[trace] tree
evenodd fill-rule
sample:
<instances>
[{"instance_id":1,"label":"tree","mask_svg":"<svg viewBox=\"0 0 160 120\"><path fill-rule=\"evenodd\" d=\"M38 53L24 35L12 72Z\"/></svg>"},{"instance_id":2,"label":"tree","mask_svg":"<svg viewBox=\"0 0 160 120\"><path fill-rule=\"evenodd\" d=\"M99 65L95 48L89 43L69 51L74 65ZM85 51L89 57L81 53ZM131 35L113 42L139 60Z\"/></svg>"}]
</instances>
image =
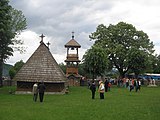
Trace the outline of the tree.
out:
<instances>
[{"instance_id":1,"label":"tree","mask_svg":"<svg viewBox=\"0 0 160 120\"><path fill-rule=\"evenodd\" d=\"M83 61L82 61L84 65L85 70L87 73L91 73L92 75L92 79L94 80L96 76L103 76L103 75L107 69L107 68L109 64L109 60L108 62L106 54L104 50L104 49L98 46L95 45L90 48L92 49L87 50L87 51L83 57Z\"/></svg>"},{"instance_id":2,"label":"tree","mask_svg":"<svg viewBox=\"0 0 160 120\"><path fill-rule=\"evenodd\" d=\"M66 74L66 64L65 66L63 62L59 64L60 67L65 74Z\"/></svg>"},{"instance_id":3,"label":"tree","mask_svg":"<svg viewBox=\"0 0 160 120\"><path fill-rule=\"evenodd\" d=\"M9 75L11 80L13 79L16 74L16 72L13 66L9 71Z\"/></svg>"},{"instance_id":4,"label":"tree","mask_svg":"<svg viewBox=\"0 0 160 120\"><path fill-rule=\"evenodd\" d=\"M146 71L152 67L152 62L150 58L152 57L150 56L149 58L146 53L140 50L135 49L137 48L133 48L129 50L128 59L128 63L130 66L130 71L135 74L135 78L138 78L138 75L141 74L142 74Z\"/></svg>"},{"instance_id":5,"label":"tree","mask_svg":"<svg viewBox=\"0 0 160 120\"><path fill-rule=\"evenodd\" d=\"M123 78L127 72L128 71L132 69L133 69L134 72L136 72L134 64L135 65L140 65L139 67L140 69L140 66L144 66L141 70L146 68L147 63L140 62L142 58L147 62L147 58L148 58L153 54L154 50L153 51L154 46L152 42L150 42L150 40L147 34L142 31L138 31L133 25L122 22L120 22L116 25L112 25L111 23L108 28L102 24L97 27L96 32L90 34L92 35L88 36L92 39L90 40L95 40L95 45L97 44L106 50L106 53L108 58L112 63L115 68L117 68L120 74L120 77ZM135 50L137 54L133 54L134 52ZM134 59L129 59L131 58L136 58ZM145 55L146 57L143 56Z\"/></svg>"},{"instance_id":6,"label":"tree","mask_svg":"<svg viewBox=\"0 0 160 120\"><path fill-rule=\"evenodd\" d=\"M153 60L152 65L152 70L154 71L150 71L157 74L160 74L160 55L156 55L154 56L153 57L152 62Z\"/></svg>"},{"instance_id":7,"label":"tree","mask_svg":"<svg viewBox=\"0 0 160 120\"><path fill-rule=\"evenodd\" d=\"M13 55L13 51L14 51L13 47L17 49L17 50L21 50L20 47L14 47L14 45L18 44L22 44L22 41L16 39L19 34L20 34L22 30L26 29L26 19L22 12L13 8L9 5L9 1L7 0L1 0L0 3L0 21L0 54L0 88L2 85L2 76L3 64L8 57Z\"/></svg>"},{"instance_id":8,"label":"tree","mask_svg":"<svg viewBox=\"0 0 160 120\"><path fill-rule=\"evenodd\" d=\"M90 74L86 73L84 63L80 63L78 66L78 73L83 76L89 78L91 78Z\"/></svg>"},{"instance_id":9,"label":"tree","mask_svg":"<svg viewBox=\"0 0 160 120\"><path fill-rule=\"evenodd\" d=\"M10 78L13 79L16 74L21 68L24 64L25 63L21 60L15 63L15 64L9 71Z\"/></svg>"}]
</instances>

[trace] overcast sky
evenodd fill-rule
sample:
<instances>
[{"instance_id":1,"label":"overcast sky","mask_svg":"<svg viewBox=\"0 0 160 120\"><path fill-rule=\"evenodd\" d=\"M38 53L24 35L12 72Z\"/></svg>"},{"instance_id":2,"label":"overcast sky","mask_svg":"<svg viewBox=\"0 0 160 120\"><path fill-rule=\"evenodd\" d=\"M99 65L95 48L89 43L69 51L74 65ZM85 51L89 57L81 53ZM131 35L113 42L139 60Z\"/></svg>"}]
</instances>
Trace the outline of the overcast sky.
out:
<instances>
[{"instance_id":1,"label":"overcast sky","mask_svg":"<svg viewBox=\"0 0 160 120\"><path fill-rule=\"evenodd\" d=\"M64 46L71 38L71 32L74 31L75 33L75 40L82 46L79 50L79 54L80 60L87 49L89 49L93 43L93 42L89 40L89 35L93 32L95 32L96 28L99 24L103 24L107 26L107 28L109 24L116 24L121 21L131 24L137 28L137 30L141 30L148 34L149 38L154 43L156 52L158 54L160 54L160 13L159 15L160 7L160 0L10 0L10 4L15 8L22 11L27 19L27 29L21 33L20 37L24 42L24 47L26 48L26 52L22 54L18 52L14 52L14 56L7 60L7 63L14 65L18 61L23 60L25 63L29 58L32 55L39 45L40 40L39 36L43 33L46 37L44 39L44 43L51 42L50 49L51 53L58 63L64 62L66 58L66 49Z\"/></svg>"}]
</instances>

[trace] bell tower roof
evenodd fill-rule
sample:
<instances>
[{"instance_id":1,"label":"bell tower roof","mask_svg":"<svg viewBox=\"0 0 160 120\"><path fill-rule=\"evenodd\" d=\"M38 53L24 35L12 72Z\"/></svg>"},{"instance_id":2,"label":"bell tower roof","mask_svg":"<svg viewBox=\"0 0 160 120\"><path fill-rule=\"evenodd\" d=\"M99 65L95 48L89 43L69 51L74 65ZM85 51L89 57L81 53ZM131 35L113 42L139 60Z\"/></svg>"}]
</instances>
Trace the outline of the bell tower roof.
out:
<instances>
[{"instance_id":1,"label":"bell tower roof","mask_svg":"<svg viewBox=\"0 0 160 120\"><path fill-rule=\"evenodd\" d=\"M81 46L74 38L74 32L72 32L72 38L69 42L65 44L65 47L73 47L80 48Z\"/></svg>"}]
</instances>

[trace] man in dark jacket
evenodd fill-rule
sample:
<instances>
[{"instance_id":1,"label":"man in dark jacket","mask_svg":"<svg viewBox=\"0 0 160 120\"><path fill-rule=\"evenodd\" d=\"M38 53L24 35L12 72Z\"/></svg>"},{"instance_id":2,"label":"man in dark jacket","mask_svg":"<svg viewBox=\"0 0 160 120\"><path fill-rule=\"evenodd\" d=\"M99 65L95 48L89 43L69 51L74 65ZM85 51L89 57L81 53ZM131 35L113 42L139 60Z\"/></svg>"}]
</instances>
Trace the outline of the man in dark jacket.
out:
<instances>
[{"instance_id":1,"label":"man in dark jacket","mask_svg":"<svg viewBox=\"0 0 160 120\"><path fill-rule=\"evenodd\" d=\"M106 78L104 85L105 85L105 92L108 92L108 88L109 80Z\"/></svg>"},{"instance_id":2,"label":"man in dark jacket","mask_svg":"<svg viewBox=\"0 0 160 120\"><path fill-rule=\"evenodd\" d=\"M96 86L94 81L93 80L91 86L90 84L90 89L92 93L92 99L95 99L95 96Z\"/></svg>"},{"instance_id":3,"label":"man in dark jacket","mask_svg":"<svg viewBox=\"0 0 160 120\"><path fill-rule=\"evenodd\" d=\"M38 87L39 93L40 102L43 102L44 92L46 88L43 82L41 83L40 83Z\"/></svg>"}]
</instances>

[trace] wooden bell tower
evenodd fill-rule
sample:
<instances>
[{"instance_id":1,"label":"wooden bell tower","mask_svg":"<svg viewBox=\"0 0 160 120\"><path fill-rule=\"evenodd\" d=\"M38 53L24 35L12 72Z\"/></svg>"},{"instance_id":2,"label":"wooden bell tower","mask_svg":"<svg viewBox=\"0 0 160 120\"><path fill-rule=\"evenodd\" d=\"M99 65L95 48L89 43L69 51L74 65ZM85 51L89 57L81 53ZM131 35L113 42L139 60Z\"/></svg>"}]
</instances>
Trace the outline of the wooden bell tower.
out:
<instances>
[{"instance_id":1,"label":"wooden bell tower","mask_svg":"<svg viewBox=\"0 0 160 120\"><path fill-rule=\"evenodd\" d=\"M72 38L69 42L65 44L65 48L67 48L67 56L65 61L66 63L66 75L69 80L70 80L69 83L71 86L78 86L76 85L80 83L77 83L77 81L80 77L80 75L78 73L78 66L81 61L79 59L78 52L78 48L82 47L81 46L74 38L74 32L72 32Z\"/></svg>"}]
</instances>

